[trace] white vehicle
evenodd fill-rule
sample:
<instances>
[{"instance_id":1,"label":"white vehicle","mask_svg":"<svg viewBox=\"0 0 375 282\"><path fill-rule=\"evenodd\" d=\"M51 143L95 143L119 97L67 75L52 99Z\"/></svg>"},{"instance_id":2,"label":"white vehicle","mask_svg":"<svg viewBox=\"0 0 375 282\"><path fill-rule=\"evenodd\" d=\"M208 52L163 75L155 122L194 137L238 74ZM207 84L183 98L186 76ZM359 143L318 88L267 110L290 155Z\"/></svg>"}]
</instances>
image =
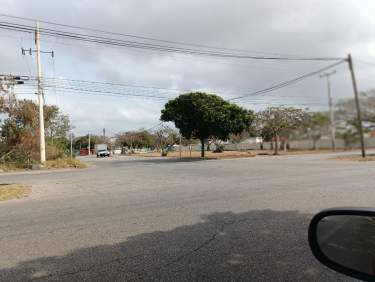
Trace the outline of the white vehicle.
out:
<instances>
[{"instance_id":1,"label":"white vehicle","mask_svg":"<svg viewBox=\"0 0 375 282\"><path fill-rule=\"evenodd\" d=\"M98 158L101 157L108 157L110 156L110 152L107 150L98 150L96 153Z\"/></svg>"},{"instance_id":2,"label":"white vehicle","mask_svg":"<svg viewBox=\"0 0 375 282\"><path fill-rule=\"evenodd\" d=\"M101 157L108 157L110 156L110 152L109 152L107 144L95 144L95 150L98 158Z\"/></svg>"}]
</instances>

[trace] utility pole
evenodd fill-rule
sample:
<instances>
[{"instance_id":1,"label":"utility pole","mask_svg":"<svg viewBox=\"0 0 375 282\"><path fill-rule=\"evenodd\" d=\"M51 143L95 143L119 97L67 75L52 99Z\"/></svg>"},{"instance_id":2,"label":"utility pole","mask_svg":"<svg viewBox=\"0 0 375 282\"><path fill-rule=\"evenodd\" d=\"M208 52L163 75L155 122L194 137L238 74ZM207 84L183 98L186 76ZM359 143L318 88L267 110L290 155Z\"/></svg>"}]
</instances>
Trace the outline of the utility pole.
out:
<instances>
[{"instance_id":1,"label":"utility pole","mask_svg":"<svg viewBox=\"0 0 375 282\"><path fill-rule=\"evenodd\" d=\"M39 114L39 119L40 141L40 161L42 166L45 164L46 158L45 144L44 119L44 97L43 95L42 76L41 58L40 53L40 40L39 25L39 21L37 21L36 24L35 40L37 57L37 72L38 92Z\"/></svg>"},{"instance_id":2,"label":"utility pole","mask_svg":"<svg viewBox=\"0 0 375 282\"><path fill-rule=\"evenodd\" d=\"M179 158L182 159L182 146L181 148L182 144L182 136L180 132L179 139Z\"/></svg>"},{"instance_id":3,"label":"utility pole","mask_svg":"<svg viewBox=\"0 0 375 282\"><path fill-rule=\"evenodd\" d=\"M103 136L105 139L106 132L104 127L103 130Z\"/></svg>"},{"instance_id":4,"label":"utility pole","mask_svg":"<svg viewBox=\"0 0 375 282\"><path fill-rule=\"evenodd\" d=\"M353 89L355 98L355 102L357 111L358 129L360 135L361 149L362 157L365 158L366 156L364 140L364 135L362 121L361 111L359 101L357 85L355 77L352 59L351 54L348 54L348 56L346 60L348 62L349 68L351 74Z\"/></svg>"},{"instance_id":5,"label":"utility pole","mask_svg":"<svg viewBox=\"0 0 375 282\"><path fill-rule=\"evenodd\" d=\"M335 137L336 139L335 130L335 123L333 107L331 92L330 77L332 75L336 73L336 69L331 72L322 74L321 76L320 74L320 78L322 78L326 77L327 83L328 102L329 106L330 118L331 136L332 146L332 150L335 151L336 151L336 142Z\"/></svg>"},{"instance_id":6,"label":"utility pole","mask_svg":"<svg viewBox=\"0 0 375 282\"><path fill-rule=\"evenodd\" d=\"M45 140L44 113L44 100L43 85L42 72L41 57L41 53L50 53L52 58L54 58L54 51L42 51L40 47L40 40L39 21L37 21L36 24L35 36L35 40L36 50L32 50L31 48L27 49L21 48L22 55L26 55L26 51L30 56L34 51L37 56L36 60L37 64L37 90L39 109L39 120L40 142L40 160L42 167L45 163L46 159Z\"/></svg>"},{"instance_id":7,"label":"utility pole","mask_svg":"<svg viewBox=\"0 0 375 282\"><path fill-rule=\"evenodd\" d=\"M90 134L88 134L88 155L91 155L91 145L90 138Z\"/></svg>"},{"instance_id":8,"label":"utility pole","mask_svg":"<svg viewBox=\"0 0 375 282\"><path fill-rule=\"evenodd\" d=\"M70 157L72 160L73 156L73 133L70 133Z\"/></svg>"}]
</instances>

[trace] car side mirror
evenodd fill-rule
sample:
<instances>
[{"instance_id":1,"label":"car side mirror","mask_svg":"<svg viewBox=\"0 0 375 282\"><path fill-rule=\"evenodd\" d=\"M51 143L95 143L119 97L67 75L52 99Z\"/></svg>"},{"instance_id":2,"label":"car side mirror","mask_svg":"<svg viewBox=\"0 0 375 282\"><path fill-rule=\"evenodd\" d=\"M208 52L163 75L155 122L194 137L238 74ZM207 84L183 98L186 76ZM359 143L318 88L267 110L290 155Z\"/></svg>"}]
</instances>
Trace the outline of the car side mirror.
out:
<instances>
[{"instance_id":1,"label":"car side mirror","mask_svg":"<svg viewBox=\"0 0 375 282\"><path fill-rule=\"evenodd\" d=\"M340 208L325 210L315 215L310 223L308 234L309 245L315 257L324 265L336 271L361 280L368 281L375 281L375 209Z\"/></svg>"}]
</instances>

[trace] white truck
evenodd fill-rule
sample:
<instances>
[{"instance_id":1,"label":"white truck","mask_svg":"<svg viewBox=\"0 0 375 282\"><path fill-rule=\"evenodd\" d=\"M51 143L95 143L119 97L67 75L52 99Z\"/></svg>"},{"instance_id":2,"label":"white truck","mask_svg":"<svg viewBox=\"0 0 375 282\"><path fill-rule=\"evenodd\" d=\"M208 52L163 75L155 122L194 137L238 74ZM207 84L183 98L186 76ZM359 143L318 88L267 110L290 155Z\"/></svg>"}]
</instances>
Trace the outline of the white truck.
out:
<instances>
[{"instance_id":1,"label":"white truck","mask_svg":"<svg viewBox=\"0 0 375 282\"><path fill-rule=\"evenodd\" d=\"M108 157L110 156L110 152L109 152L107 144L95 144L95 150L97 157L97 158L102 157Z\"/></svg>"}]
</instances>

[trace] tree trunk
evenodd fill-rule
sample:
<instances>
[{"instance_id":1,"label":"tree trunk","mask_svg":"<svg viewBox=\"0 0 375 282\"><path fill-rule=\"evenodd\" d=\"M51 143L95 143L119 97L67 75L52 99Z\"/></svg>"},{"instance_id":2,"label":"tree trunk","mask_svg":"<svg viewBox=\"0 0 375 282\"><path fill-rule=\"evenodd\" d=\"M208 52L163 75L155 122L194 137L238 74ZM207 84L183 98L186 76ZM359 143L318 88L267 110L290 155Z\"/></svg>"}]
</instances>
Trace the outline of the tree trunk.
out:
<instances>
[{"instance_id":1,"label":"tree trunk","mask_svg":"<svg viewBox=\"0 0 375 282\"><path fill-rule=\"evenodd\" d=\"M316 147L317 140L315 139L313 139L313 150L317 150L317 145Z\"/></svg>"},{"instance_id":2,"label":"tree trunk","mask_svg":"<svg viewBox=\"0 0 375 282\"><path fill-rule=\"evenodd\" d=\"M260 144L260 150L264 150L264 146L262 141Z\"/></svg>"},{"instance_id":3,"label":"tree trunk","mask_svg":"<svg viewBox=\"0 0 375 282\"><path fill-rule=\"evenodd\" d=\"M201 157L204 158L205 156L205 152L204 139L200 139L201 143Z\"/></svg>"},{"instance_id":4,"label":"tree trunk","mask_svg":"<svg viewBox=\"0 0 375 282\"><path fill-rule=\"evenodd\" d=\"M279 137L277 133L275 136L275 146L274 155L278 155L279 154L278 149L279 151Z\"/></svg>"}]
</instances>

